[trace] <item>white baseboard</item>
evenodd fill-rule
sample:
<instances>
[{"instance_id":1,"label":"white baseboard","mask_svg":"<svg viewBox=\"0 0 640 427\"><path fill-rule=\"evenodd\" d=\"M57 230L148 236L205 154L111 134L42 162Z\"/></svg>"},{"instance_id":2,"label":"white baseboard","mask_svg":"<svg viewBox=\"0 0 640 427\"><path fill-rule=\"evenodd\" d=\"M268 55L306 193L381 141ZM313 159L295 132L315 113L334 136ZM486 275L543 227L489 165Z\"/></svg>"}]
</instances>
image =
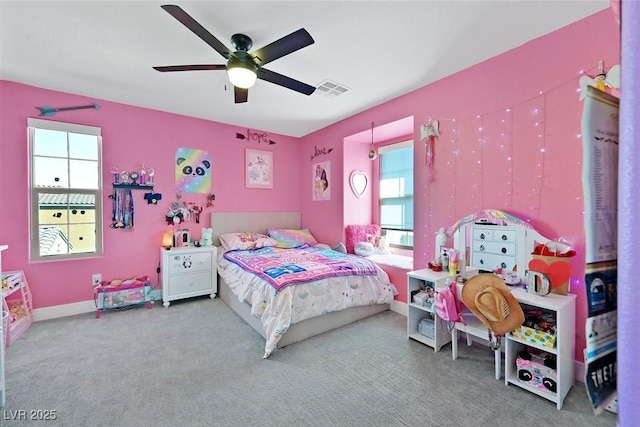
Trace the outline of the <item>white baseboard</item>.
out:
<instances>
[{"instance_id":1,"label":"white baseboard","mask_svg":"<svg viewBox=\"0 0 640 427\"><path fill-rule=\"evenodd\" d=\"M400 301L395 300L391 302L390 306L390 310L398 313L406 317L408 313L408 308L407 304Z\"/></svg>"},{"instance_id":2,"label":"white baseboard","mask_svg":"<svg viewBox=\"0 0 640 427\"><path fill-rule=\"evenodd\" d=\"M96 312L97 308L94 300L89 300L80 302L42 308L34 309L33 317L33 321L40 321L92 312ZM162 301L162 290L153 290L150 295L151 297L151 301Z\"/></svg>"},{"instance_id":3,"label":"white baseboard","mask_svg":"<svg viewBox=\"0 0 640 427\"><path fill-rule=\"evenodd\" d=\"M96 306L94 300L89 300L80 302L55 306L34 309L33 317L33 321L40 321L69 316L74 315L87 313L96 311Z\"/></svg>"}]
</instances>

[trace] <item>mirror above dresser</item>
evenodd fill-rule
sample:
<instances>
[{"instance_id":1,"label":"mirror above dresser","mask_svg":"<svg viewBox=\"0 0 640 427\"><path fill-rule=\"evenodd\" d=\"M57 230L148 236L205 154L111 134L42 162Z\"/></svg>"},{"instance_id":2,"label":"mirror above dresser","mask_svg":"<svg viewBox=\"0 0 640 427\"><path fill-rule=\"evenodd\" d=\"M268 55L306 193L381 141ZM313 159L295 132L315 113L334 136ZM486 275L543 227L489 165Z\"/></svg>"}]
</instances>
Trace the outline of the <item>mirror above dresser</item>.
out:
<instances>
[{"instance_id":1,"label":"mirror above dresser","mask_svg":"<svg viewBox=\"0 0 640 427\"><path fill-rule=\"evenodd\" d=\"M525 221L508 213L494 209L487 209L464 217L447 229L441 228L436 234L435 254L436 258L440 257L444 248L451 248L456 250L458 255L459 274L466 275L467 267L474 267L482 271L492 271L499 268L515 272L520 279L524 281L527 268L536 244L544 244L553 240L543 236Z\"/></svg>"}]
</instances>

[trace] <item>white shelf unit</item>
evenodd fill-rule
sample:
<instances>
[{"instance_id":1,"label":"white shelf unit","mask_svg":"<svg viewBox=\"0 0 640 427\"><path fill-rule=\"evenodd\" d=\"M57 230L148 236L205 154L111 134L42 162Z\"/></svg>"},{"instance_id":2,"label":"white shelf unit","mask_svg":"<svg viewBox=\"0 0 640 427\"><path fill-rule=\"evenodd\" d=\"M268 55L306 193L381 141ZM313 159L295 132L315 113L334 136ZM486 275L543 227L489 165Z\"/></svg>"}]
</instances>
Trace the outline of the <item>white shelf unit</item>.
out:
<instances>
[{"instance_id":1,"label":"white shelf unit","mask_svg":"<svg viewBox=\"0 0 640 427\"><path fill-rule=\"evenodd\" d=\"M549 348L534 344L528 341L517 339L509 333L505 337L505 385L513 384L533 393L556 403L558 411L562 408L564 399L574 383L574 373L573 369L575 338L575 294L565 295L549 294L545 296L534 295L521 288L516 288L511 291L520 304L524 304L553 313L556 321L556 339L554 348ZM527 347L531 347L556 356L557 392L553 393L519 381L517 373L516 362L519 352Z\"/></svg>"},{"instance_id":2,"label":"white shelf unit","mask_svg":"<svg viewBox=\"0 0 640 427\"><path fill-rule=\"evenodd\" d=\"M443 346L451 341L451 334L444 333L440 325L440 320L433 306L424 306L412 302L412 292L430 287L434 290L439 290L447 287L455 277L446 272L437 272L427 269L423 269L407 273L407 296L408 300L407 327L407 335L408 339L413 339L433 348L437 352ZM432 338L421 333L418 328L421 320L427 318L433 320L433 329Z\"/></svg>"},{"instance_id":3,"label":"white shelf unit","mask_svg":"<svg viewBox=\"0 0 640 427\"><path fill-rule=\"evenodd\" d=\"M32 323L33 316L32 295L27 281L23 271L19 270L2 273L3 282L6 280L9 289L2 289L2 309L9 314L5 321L4 329L6 346L8 347L28 329ZM17 310L13 310L17 312L17 317L12 319L12 307L21 307Z\"/></svg>"},{"instance_id":4,"label":"white shelf unit","mask_svg":"<svg viewBox=\"0 0 640 427\"><path fill-rule=\"evenodd\" d=\"M189 247L165 249L161 249L162 271L162 285L163 307L169 307L171 301L198 296L207 295L214 299L217 293L217 273L216 260L217 246L208 246L206 247Z\"/></svg>"}]
</instances>

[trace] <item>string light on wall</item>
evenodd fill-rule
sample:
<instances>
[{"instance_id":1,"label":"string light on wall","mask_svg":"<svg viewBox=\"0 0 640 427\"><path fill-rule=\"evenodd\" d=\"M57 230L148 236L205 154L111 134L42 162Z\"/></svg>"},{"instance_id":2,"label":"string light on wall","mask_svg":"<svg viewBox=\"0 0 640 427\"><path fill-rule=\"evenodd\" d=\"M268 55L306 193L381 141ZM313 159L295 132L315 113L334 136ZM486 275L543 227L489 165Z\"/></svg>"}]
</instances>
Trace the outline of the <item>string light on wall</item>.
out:
<instances>
[{"instance_id":1,"label":"string light on wall","mask_svg":"<svg viewBox=\"0 0 640 427\"><path fill-rule=\"evenodd\" d=\"M505 177L504 194L499 195L504 199L503 208L506 210L512 208L513 202L513 132L511 108L505 108L501 122L500 145L505 152Z\"/></svg>"},{"instance_id":2,"label":"string light on wall","mask_svg":"<svg viewBox=\"0 0 640 427\"><path fill-rule=\"evenodd\" d=\"M483 167L484 137L485 139L484 130L484 122L483 115L479 114L475 117L478 121L478 128L477 149L472 149L472 154L476 156L475 162L476 166L474 173L473 187L474 189L472 199L474 203L474 211L476 212L484 208L483 197ZM477 197L478 194L481 197Z\"/></svg>"},{"instance_id":3,"label":"string light on wall","mask_svg":"<svg viewBox=\"0 0 640 427\"><path fill-rule=\"evenodd\" d=\"M546 94L543 95L543 91L538 91L542 98L542 107L533 109L533 124L536 137L536 172L534 176L534 182L532 188L532 192L530 195L530 200L534 200L536 203L530 206L531 218L539 219L542 205L542 191L544 187L545 167L545 155L547 150L546 143L545 121L546 117Z\"/></svg>"},{"instance_id":4,"label":"string light on wall","mask_svg":"<svg viewBox=\"0 0 640 427\"><path fill-rule=\"evenodd\" d=\"M443 161L435 172L442 172L442 177L431 190L429 182L426 187L428 210L424 232L429 248L433 248L434 232L447 221L452 224L461 215L484 209L485 185L488 198L497 199L497 205L508 211L514 209L525 214L523 219L530 223L544 219L546 197L552 197L545 187L558 174L545 163L549 160L548 154L555 153L556 138L549 134L546 125L547 100L555 100L554 92L560 90L570 95L581 77L599 74L592 69L577 71L564 81L555 80L549 87L535 88L528 98L490 111L477 111L462 119L441 119L443 131L441 135L451 146L450 151L443 154ZM583 197L579 195L566 201L570 209L582 201ZM464 198L457 191L457 183L465 184ZM574 133L577 143L582 143L582 136L579 131ZM448 127L442 120L450 120L451 130L447 135ZM464 175L457 173L457 166L462 166ZM576 160L576 166L581 167L582 158ZM457 212L456 202L463 212ZM432 257L432 251L428 249L427 255ZM576 88L577 93L582 94L581 88ZM484 157L485 148L489 157ZM441 155L441 151L437 150L437 155ZM516 174L516 167L520 173Z\"/></svg>"},{"instance_id":5,"label":"string light on wall","mask_svg":"<svg viewBox=\"0 0 640 427\"><path fill-rule=\"evenodd\" d=\"M449 202L447 206L447 212L449 212L448 223L453 224L456 220L458 218L457 213L457 159L459 151L458 150L458 131L456 119L452 118L453 119L442 119L444 120L451 121L452 127L450 143L453 148L451 159L447 163L449 173L448 174L448 180L451 184L449 191Z\"/></svg>"}]
</instances>

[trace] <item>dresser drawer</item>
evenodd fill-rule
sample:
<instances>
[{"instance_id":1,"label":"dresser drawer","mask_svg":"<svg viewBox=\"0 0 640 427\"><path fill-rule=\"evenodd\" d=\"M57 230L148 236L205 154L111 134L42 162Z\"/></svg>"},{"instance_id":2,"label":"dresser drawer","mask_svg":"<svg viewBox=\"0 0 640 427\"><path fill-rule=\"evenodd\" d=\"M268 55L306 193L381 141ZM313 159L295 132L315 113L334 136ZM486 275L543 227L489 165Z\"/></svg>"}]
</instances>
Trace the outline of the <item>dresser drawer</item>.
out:
<instances>
[{"instance_id":1,"label":"dresser drawer","mask_svg":"<svg viewBox=\"0 0 640 427\"><path fill-rule=\"evenodd\" d=\"M473 241L493 241L512 242L516 242L516 230L505 230L499 226L495 226L491 227L482 228L474 227L472 235Z\"/></svg>"},{"instance_id":2,"label":"dresser drawer","mask_svg":"<svg viewBox=\"0 0 640 427\"><path fill-rule=\"evenodd\" d=\"M183 275L178 275L170 277L169 282L169 294L173 297L183 294L190 294L210 290L212 289L212 272L210 271L196 273Z\"/></svg>"},{"instance_id":3,"label":"dresser drawer","mask_svg":"<svg viewBox=\"0 0 640 427\"><path fill-rule=\"evenodd\" d=\"M485 241L489 240L489 241L493 240L493 231L495 231L491 228L483 228L473 227L472 232L472 240L475 241Z\"/></svg>"},{"instance_id":4,"label":"dresser drawer","mask_svg":"<svg viewBox=\"0 0 640 427\"><path fill-rule=\"evenodd\" d=\"M171 254L169 257L168 268L169 274L175 274L202 271L211 271L213 266L212 255L210 252L195 252L191 253L181 253Z\"/></svg>"},{"instance_id":5,"label":"dresser drawer","mask_svg":"<svg viewBox=\"0 0 640 427\"><path fill-rule=\"evenodd\" d=\"M472 250L473 252L502 255L516 256L516 247L515 243L508 242L490 241L474 241L472 244Z\"/></svg>"},{"instance_id":6,"label":"dresser drawer","mask_svg":"<svg viewBox=\"0 0 640 427\"><path fill-rule=\"evenodd\" d=\"M472 252L471 265L479 268L483 270L491 271L499 267L510 270L514 268L516 264L516 256L503 256L495 254L490 254L482 252Z\"/></svg>"}]
</instances>

